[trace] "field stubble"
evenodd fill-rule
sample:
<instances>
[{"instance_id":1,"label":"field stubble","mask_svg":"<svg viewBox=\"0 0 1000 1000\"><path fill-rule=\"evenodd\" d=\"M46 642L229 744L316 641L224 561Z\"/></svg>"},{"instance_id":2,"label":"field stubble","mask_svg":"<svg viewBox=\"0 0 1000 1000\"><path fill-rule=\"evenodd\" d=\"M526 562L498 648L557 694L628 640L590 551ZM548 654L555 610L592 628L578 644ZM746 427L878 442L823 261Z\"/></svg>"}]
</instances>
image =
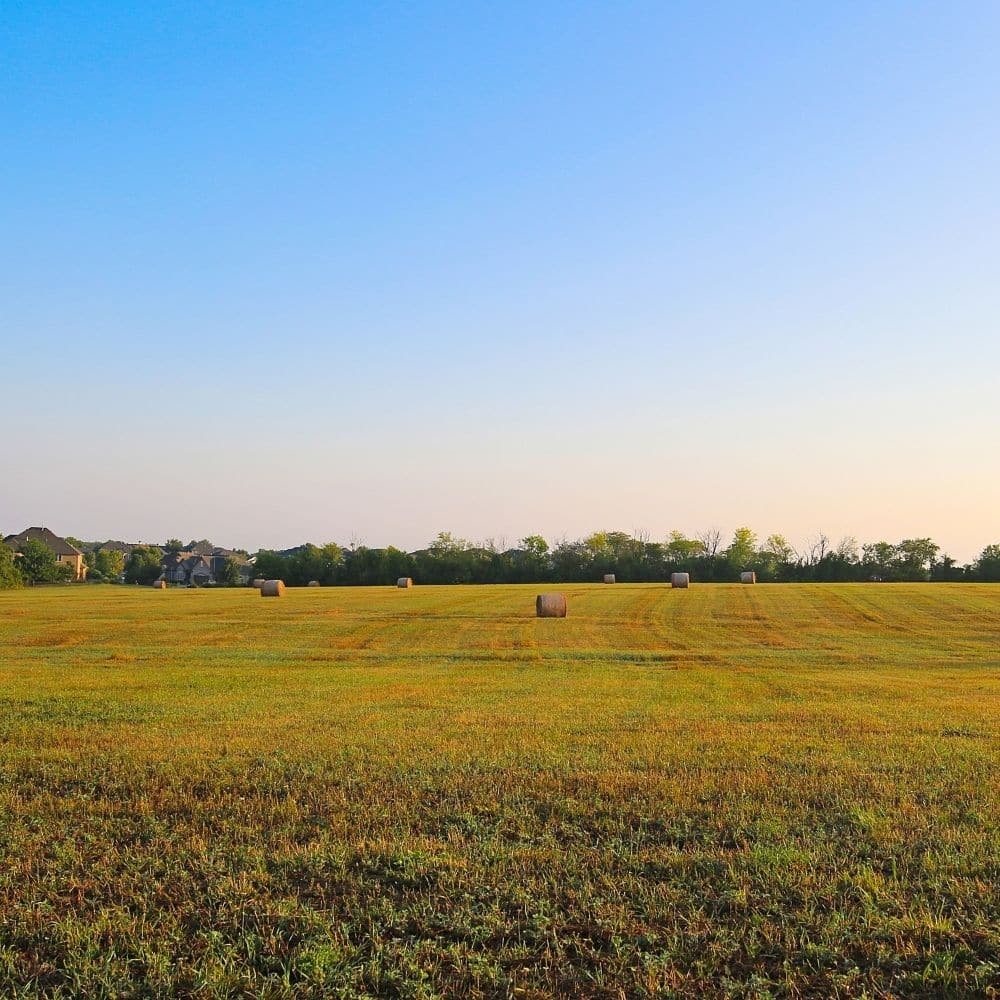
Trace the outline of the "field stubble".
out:
<instances>
[{"instance_id":1,"label":"field stubble","mask_svg":"<svg viewBox=\"0 0 1000 1000\"><path fill-rule=\"evenodd\" d=\"M1000 588L985 585L608 587L567 585L568 619L535 620L533 587L302 589L265 602L253 591L166 591L103 586L0 593L0 996L392 997L1000 997Z\"/></svg>"}]
</instances>

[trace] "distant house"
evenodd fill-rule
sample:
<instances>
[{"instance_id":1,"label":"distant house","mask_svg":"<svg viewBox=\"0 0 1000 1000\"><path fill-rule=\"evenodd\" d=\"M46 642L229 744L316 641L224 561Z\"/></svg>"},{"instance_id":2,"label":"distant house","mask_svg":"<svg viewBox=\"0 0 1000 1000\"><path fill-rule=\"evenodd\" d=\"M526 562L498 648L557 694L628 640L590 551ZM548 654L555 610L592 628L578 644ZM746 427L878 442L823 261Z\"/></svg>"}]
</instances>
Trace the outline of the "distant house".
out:
<instances>
[{"instance_id":1,"label":"distant house","mask_svg":"<svg viewBox=\"0 0 1000 1000\"><path fill-rule=\"evenodd\" d=\"M109 540L102 543L97 543L93 545L93 551L107 551L120 552L126 562L131 555L133 550L139 543L128 543L116 540Z\"/></svg>"},{"instance_id":2,"label":"distant house","mask_svg":"<svg viewBox=\"0 0 1000 1000\"><path fill-rule=\"evenodd\" d=\"M172 584L201 586L214 583L215 578L209 558L186 551L166 554L161 561L161 578Z\"/></svg>"},{"instance_id":3,"label":"distant house","mask_svg":"<svg viewBox=\"0 0 1000 1000\"><path fill-rule=\"evenodd\" d=\"M124 580L124 568L128 563L133 551L140 543L132 543L116 540L108 540L104 542L91 543L90 548L93 554L93 563L101 567L102 563L97 561L101 556L116 555L121 557L122 570L114 575L120 580ZM113 569L114 563L105 562L102 567L102 572L108 573L108 569ZM161 553L157 546L147 546Z\"/></svg>"},{"instance_id":4,"label":"distant house","mask_svg":"<svg viewBox=\"0 0 1000 1000\"><path fill-rule=\"evenodd\" d=\"M7 536L3 541L18 554L27 541L39 541L55 554L57 563L68 566L72 569L74 581L83 581L86 577L87 571L83 551L45 527L31 527L18 534Z\"/></svg>"},{"instance_id":5,"label":"distant house","mask_svg":"<svg viewBox=\"0 0 1000 1000\"><path fill-rule=\"evenodd\" d=\"M246 584L250 582L253 574L253 566L247 557L234 551L216 547L210 556L214 574L222 573L222 566L227 560L236 563L241 583Z\"/></svg>"},{"instance_id":6,"label":"distant house","mask_svg":"<svg viewBox=\"0 0 1000 1000\"><path fill-rule=\"evenodd\" d=\"M253 569L244 557L230 550L215 548L209 553L194 551L186 551L166 553L161 561L161 578L168 583L186 586L199 586L214 585L221 575L224 563L228 560L235 562L239 570L241 582L248 583Z\"/></svg>"}]
</instances>

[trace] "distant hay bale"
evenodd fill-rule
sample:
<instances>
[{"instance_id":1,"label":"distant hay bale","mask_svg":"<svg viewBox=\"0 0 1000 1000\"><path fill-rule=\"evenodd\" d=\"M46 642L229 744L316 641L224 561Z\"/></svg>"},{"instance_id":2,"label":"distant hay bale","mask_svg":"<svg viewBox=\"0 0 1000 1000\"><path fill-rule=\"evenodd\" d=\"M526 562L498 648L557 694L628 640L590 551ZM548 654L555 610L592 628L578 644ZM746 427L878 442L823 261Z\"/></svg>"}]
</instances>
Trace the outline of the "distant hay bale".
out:
<instances>
[{"instance_id":1,"label":"distant hay bale","mask_svg":"<svg viewBox=\"0 0 1000 1000\"><path fill-rule=\"evenodd\" d=\"M151 585L155 589L160 589L162 590L167 589L168 586L166 580L157 580Z\"/></svg>"},{"instance_id":2,"label":"distant hay bale","mask_svg":"<svg viewBox=\"0 0 1000 1000\"><path fill-rule=\"evenodd\" d=\"M567 614L567 600L564 594L558 593L547 593L536 596L536 616L540 618L565 618Z\"/></svg>"},{"instance_id":3,"label":"distant hay bale","mask_svg":"<svg viewBox=\"0 0 1000 1000\"><path fill-rule=\"evenodd\" d=\"M412 578L406 577L401 577L397 579L396 587L403 589L408 589L413 587L413 582Z\"/></svg>"},{"instance_id":4,"label":"distant hay bale","mask_svg":"<svg viewBox=\"0 0 1000 1000\"><path fill-rule=\"evenodd\" d=\"M255 578L252 584L253 588L260 590L266 582L264 578Z\"/></svg>"},{"instance_id":5,"label":"distant hay bale","mask_svg":"<svg viewBox=\"0 0 1000 1000\"><path fill-rule=\"evenodd\" d=\"M671 587L685 589L689 587L690 583L690 575L686 572L676 572L671 574Z\"/></svg>"},{"instance_id":6,"label":"distant hay bale","mask_svg":"<svg viewBox=\"0 0 1000 1000\"><path fill-rule=\"evenodd\" d=\"M308 582L308 587L320 587L321 585L319 581L317 580L313 580Z\"/></svg>"},{"instance_id":7,"label":"distant hay bale","mask_svg":"<svg viewBox=\"0 0 1000 1000\"><path fill-rule=\"evenodd\" d=\"M605 574L603 577L603 584L616 584L616 579L615 574Z\"/></svg>"},{"instance_id":8,"label":"distant hay bale","mask_svg":"<svg viewBox=\"0 0 1000 1000\"><path fill-rule=\"evenodd\" d=\"M260 593L262 597L280 597L284 595L285 589L285 583L281 580L264 580L260 588Z\"/></svg>"},{"instance_id":9,"label":"distant hay bale","mask_svg":"<svg viewBox=\"0 0 1000 1000\"><path fill-rule=\"evenodd\" d=\"M756 584L756 574L752 571L745 571L740 573L740 580L741 584Z\"/></svg>"}]
</instances>

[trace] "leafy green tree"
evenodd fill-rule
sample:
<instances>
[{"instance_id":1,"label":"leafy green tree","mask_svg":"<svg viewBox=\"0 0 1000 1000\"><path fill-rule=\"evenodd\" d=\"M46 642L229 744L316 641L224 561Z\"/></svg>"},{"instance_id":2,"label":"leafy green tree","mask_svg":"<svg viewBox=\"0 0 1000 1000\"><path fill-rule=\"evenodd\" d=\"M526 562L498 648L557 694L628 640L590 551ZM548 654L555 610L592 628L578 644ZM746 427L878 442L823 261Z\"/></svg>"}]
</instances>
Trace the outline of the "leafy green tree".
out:
<instances>
[{"instance_id":1,"label":"leafy green tree","mask_svg":"<svg viewBox=\"0 0 1000 1000\"><path fill-rule=\"evenodd\" d=\"M450 532L439 532L434 541L432 541L428 548L433 553L445 555L452 555L466 550L469 546L469 542L464 539L457 538Z\"/></svg>"},{"instance_id":2,"label":"leafy green tree","mask_svg":"<svg viewBox=\"0 0 1000 1000\"><path fill-rule=\"evenodd\" d=\"M286 584L293 586L303 586L313 579L318 579L317 575L320 569L319 547L307 542L289 557L288 566L288 574L285 580Z\"/></svg>"},{"instance_id":3,"label":"leafy green tree","mask_svg":"<svg viewBox=\"0 0 1000 1000\"><path fill-rule=\"evenodd\" d=\"M774 580L785 579L790 573L796 558L796 552L782 534L772 534L765 541L759 553L758 558L761 574L765 579Z\"/></svg>"},{"instance_id":4,"label":"leafy green tree","mask_svg":"<svg viewBox=\"0 0 1000 1000\"><path fill-rule=\"evenodd\" d=\"M956 560L949 555L945 554L933 561L930 568L930 579L934 581L947 582L957 582L964 579L967 574L967 570L958 564Z\"/></svg>"},{"instance_id":5,"label":"leafy green tree","mask_svg":"<svg viewBox=\"0 0 1000 1000\"><path fill-rule=\"evenodd\" d=\"M86 551L83 557L84 564L87 569L87 579L92 582L100 582L104 580L104 575L97 565L97 553L94 551Z\"/></svg>"},{"instance_id":6,"label":"leafy green tree","mask_svg":"<svg viewBox=\"0 0 1000 1000\"><path fill-rule=\"evenodd\" d=\"M227 558L222 562L219 572L216 577L217 583L227 586L238 586L240 583L240 577L239 566L233 559Z\"/></svg>"},{"instance_id":7,"label":"leafy green tree","mask_svg":"<svg viewBox=\"0 0 1000 1000\"><path fill-rule=\"evenodd\" d=\"M594 557L601 557L610 551L609 541L607 532L602 531L600 532L595 532L583 539L582 543L584 548Z\"/></svg>"},{"instance_id":8,"label":"leafy green tree","mask_svg":"<svg viewBox=\"0 0 1000 1000\"><path fill-rule=\"evenodd\" d=\"M912 581L925 581L930 579L931 568L941 548L929 538L919 538L917 539L905 539L896 546L898 571L902 579Z\"/></svg>"},{"instance_id":9,"label":"leafy green tree","mask_svg":"<svg viewBox=\"0 0 1000 1000\"><path fill-rule=\"evenodd\" d=\"M545 557L549 551L549 545L545 538L539 535L530 535L521 539L520 544L523 550L535 557Z\"/></svg>"},{"instance_id":10,"label":"leafy green tree","mask_svg":"<svg viewBox=\"0 0 1000 1000\"><path fill-rule=\"evenodd\" d=\"M344 554L341 546L333 542L328 542L320 548L320 563L322 570L320 581L325 585L332 585L338 582L338 577L344 562Z\"/></svg>"},{"instance_id":11,"label":"leafy green tree","mask_svg":"<svg viewBox=\"0 0 1000 1000\"><path fill-rule=\"evenodd\" d=\"M884 541L873 543L866 543L862 549L862 565L870 577L885 580L891 580L896 578L896 569L898 560L896 546Z\"/></svg>"},{"instance_id":12,"label":"leafy green tree","mask_svg":"<svg viewBox=\"0 0 1000 1000\"><path fill-rule=\"evenodd\" d=\"M541 535L529 535L520 540L520 549L509 554L511 559L511 579L515 582L540 582L551 574L551 561L549 555L549 544Z\"/></svg>"},{"instance_id":13,"label":"leafy green tree","mask_svg":"<svg viewBox=\"0 0 1000 1000\"><path fill-rule=\"evenodd\" d=\"M13 589L23 585L24 579L17 565L17 560L12 549L0 540L0 589Z\"/></svg>"},{"instance_id":14,"label":"leafy green tree","mask_svg":"<svg viewBox=\"0 0 1000 1000\"><path fill-rule=\"evenodd\" d=\"M796 554L794 549L782 534L771 534L766 540L761 550L779 564L788 564L794 561Z\"/></svg>"},{"instance_id":15,"label":"leafy green tree","mask_svg":"<svg viewBox=\"0 0 1000 1000\"><path fill-rule=\"evenodd\" d=\"M621 531L599 531L583 539L579 555L590 561L585 570L590 577L596 578L606 573L614 573L624 580L640 580L648 576L643 567L649 553L645 540ZM658 555L660 550L656 549L653 556Z\"/></svg>"},{"instance_id":16,"label":"leafy green tree","mask_svg":"<svg viewBox=\"0 0 1000 1000\"><path fill-rule=\"evenodd\" d=\"M686 567L694 561L706 555L706 547L705 542L699 539L689 538L674 529L670 534L664 548L665 558L670 566L682 566Z\"/></svg>"},{"instance_id":17,"label":"leafy green tree","mask_svg":"<svg viewBox=\"0 0 1000 1000\"><path fill-rule=\"evenodd\" d=\"M455 537L451 532L440 532L434 541L422 552L416 554L416 572L419 582L449 584L470 583L474 581L473 565L474 557L470 552L470 545L466 540Z\"/></svg>"},{"instance_id":18,"label":"leafy green tree","mask_svg":"<svg viewBox=\"0 0 1000 1000\"><path fill-rule=\"evenodd\" d=\"M589 580L593 579L592 552L582 541L570 542L564 539L555 548L552 553L552 564L553 578L557 581L564 582Z\"/></svg>"},{"instance_id":19,"label":"leafy green tree","mask_svg":"<svg viewBox=\"0 0 1000 1000\"><path fill-rule=\"evenodd\" d=\"M757 563L757 536L749 527L741 527L736 529L733 539L725 551L724 556L732 573L737 573L755 568Z\"/></svg>"},{"instance_id":20,"label":"leafy green tree","mask_svg":"<svg viewBox=\"0 0 1000 1000\"><path fill-rule=\"evenodd\" d=\"M123 552L116 550L110 550L100 549L94 555L93 569L104 578L110 580L118 580L122 575L125 568L125 556Z\"/></svg>"},{"instance_id":21,"label":"leafy green tree","mask_svg":"<svg viewBox=\"0 0 1000 1000\"><path fill-rule=\"evenodd\" d=\"M843 582L864 579L865 570L860 560L857 541L852 536L844 536L835 548L830 548L828 537L822 533L812 546L807 558L800 560L786 579L795 580L813 580L823 582Z\"/></svg>"},{"instance_id":22,"label":"leafy green tree","mask_svg":"<svg viewBox=\"0 0 1000 1000\"><path fill-rule=\"evenodd\" d=\"M343 553L344 564L338 571L338 581L354 585L385 585L393 583L400 577L415 575L415 560L413 556L393 546L382 549L369 547L359 544Z\"/></svg>"},{"instance_id":23,"label":"leafy green tree","mask_svg":"<svg viewBox=\"0 0 1000 1000\"><path fill-rule=\"evenodd\" d=\"M588 567L586 571L588 577L596 577L608 572L621 571L617 569L613 543L609 533L601 530L583 538L581 553L585 558Z\"/></svg>"},{"instance_id":24,"label":"leafy green tree","mask_svg":"<svg viewBox=\"0 0 1000 1000\"><path fill-rule=\"evenodd\" d=\"M177 538L170 538L166 542L164 547L167 553L175 554L184 550L182 541Z\"/></svg>"},{"instance_id":25,"label":"leafy green tree","mask_svg":"<svg viewBox=\"0 0 1000 1000\"><path fill-rule=\"evenodd\" d=\"M979 580L991 582L1000 581L1000 543L986 546L974 564L973 569L976 576Z\"/></svg>"},{"instance_id":26,"label":"leafy green tree","mask_svg":"<svg viewBox=\"0 0 1000 1000\"><path fill-rule=\"evenodd\" d=\"M286 583L297 586L303 586L314 580L328 586L338 582L338 575L343 562L343 550L335 543L328 543L321 548L311 544L302 545L290 558L288 563Z\"/></svg>"},{"instance_id":27,"label":"leafy green tree","mask_svg":"<svg viewBox=\"0 0 1000 1000\"><path fill-rule=\"evenodd\" d=\"M415 562L412 555L394 546L390 545L381 550L380 563L382 574L381 578L391 583L401 577L412 576L415 570Z\"/></svg>"},{"instance_id":28,"label":"leafy green tree","mask_svg":"<svg viewBox=\"0 0 1000 1000\"><path fill-rule=\"evenodd\" d=\"M265 579L280 579L290 583L290 559L271 550L263 550L257 553L254 565L254 576Z\"/></svg>"},{"instance_id":29,"label":"leafy green tree","mask_svg":"<svg viewBox=\"0 0 1000 1000\"><path fill-rule=\"evenodd\" d=\"M125 566L125 579L127 583L149 585L161 575L161 555L158 549L147 546L135 546Z\"/></svg>"},{"instance_id":30,"label":"leafy green tree","mask_svg":"<svg viewBox=\"0 0 1000 1000\"><path fill-rule=\"evenodd\" d=\"M72 567L58 563L55 553L40 541L31 538L23 545L19 562L19 568L26 581L32 584L41 583L68 582L73 574Z\"/></svg>"}]
</instances>

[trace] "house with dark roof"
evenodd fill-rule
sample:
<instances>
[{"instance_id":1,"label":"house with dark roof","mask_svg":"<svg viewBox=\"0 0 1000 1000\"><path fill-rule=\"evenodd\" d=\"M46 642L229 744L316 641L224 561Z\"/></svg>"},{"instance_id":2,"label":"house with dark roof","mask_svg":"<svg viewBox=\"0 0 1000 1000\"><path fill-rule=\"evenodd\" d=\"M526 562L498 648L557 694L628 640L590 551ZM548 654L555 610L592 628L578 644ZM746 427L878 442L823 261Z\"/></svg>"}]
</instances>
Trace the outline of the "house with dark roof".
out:
<instances>
[{"instance_id":1,"label":"house with dark roof","mask_svg":"<svg viewBox=\"0 0 1000 1000\"><path fill-rule=\"evenodd\" d=\"M195 551L169 552L165 554L161 562L161 578L168 583L187 586L202 586L215 584L221 575L224 563L228 560L235 562L239 570L241 582L248 583L253 569L245 558L230 550L215 547L209 554Z\"/></svg>"},{"instance_id":2,"label":"house with dark roof","mask_svg":"<svg viewBox=\"0 0 1000 1000\"><path fill-rule=\"evenodd\" d=\"M118 552L122 554L123 558L127 561L133 550L139 543L128 543L116 540L108 540L101 543L95 543L92 548L95 552L99 551Z\"/></svg>"},{"instance_id":3,"label":"house with dark roof","mask_svg":"<svg viewBox=\"0 0 1000 1000\"><path fill-rule=\"evenodd\" d=\"M81 581L85 579L87 570L82 551L46 527L31 527L18 534L7 536L3 541L18 555L27 541L39 541L55 554L57 563L71 567L74 580Z\"/></svg>"},{"instance_id":4,"label":"house with dark roof","mask_svg":"<svg viewBox=\"0 0 1000 1000\"><path fill-rule=\"evenodd\" d=\"M187 585L201 586L215 582L215 577L211 565L206 557L189 551L166 553L161 561L161 578L168 583Z\"/></svg>"}]
</instances>

